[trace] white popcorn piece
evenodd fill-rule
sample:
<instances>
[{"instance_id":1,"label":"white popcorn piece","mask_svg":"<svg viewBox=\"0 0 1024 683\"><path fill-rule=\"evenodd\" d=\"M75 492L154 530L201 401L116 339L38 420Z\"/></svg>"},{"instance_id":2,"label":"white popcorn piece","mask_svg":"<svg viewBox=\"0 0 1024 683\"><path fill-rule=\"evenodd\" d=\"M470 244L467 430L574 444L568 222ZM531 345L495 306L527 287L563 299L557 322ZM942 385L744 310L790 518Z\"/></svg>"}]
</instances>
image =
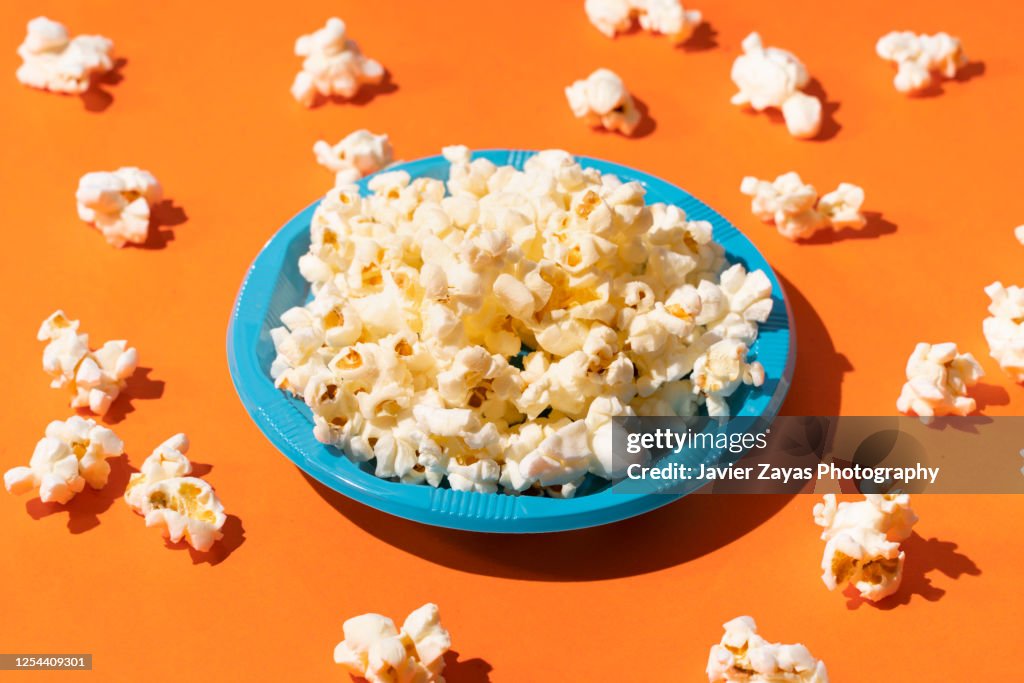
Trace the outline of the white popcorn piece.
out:
<instances>
[{"instance_id":1,"label":"white popcorn piece","mask_svg":"<svg viewBox=\"0 0 1024 683\"><path fill-rule=\"evenodd\" d=\"M985 288L986 294L990 297L991 303L988 309L991 315L983 320L983 332L989 347L991 357L997 361L1002 369L1016 382L1024 382L1024 289L1017 286L1004 287L1001 282L996 282Z\"/></svg>"},{"instance_id":2,"label":"white popcorn piece","mask_svg":"<svg viewBox=\"0 0 1024 683\"><path fill-rule=\"evenodd\" d=\"M618 477L623 466L613 458L612 419L624 415L694 415L704 401L719 415L728 412L728 398L742 382L762 384L763 368L747 355L772 307L772 286L765 273L726 265L708 222L690 220L679 207L645 204L643 186L584 168L566 152L549 149L530 158L520 170L473 157L464 146L443 149L450 168L447 182L395 172L376 173L367 184L370 195L363 197L351 186L329 190L312 218L309 251L299 259L300 272L311 284L313 300L281 314L281 326L270 331L277 354L269 370L276 386L303 400L313 413L313 436L356 462L371 462L376 476L398 482L450 487L463 492L533 494L562 498L574 496L587 476Z\"/></svg>"},{"instance_id":3,"label":"white popcorn piece","mask_svg":"<svg viewBox=\"0 0 1024 683\"><path fill-rule=\"evenodd\" d=\"M399 630L390 618L371 613L348 619L343 626L344 640L337 645L334 652L334 660L354 676L364 677L369 683L443 683L444 656L451 648L451 636L441 623L439 609L434 603L427 603L410 614Z\"/></svg>"},{"instance_id":4,"label":"white popcorn piece","mask_svg":"<svg viewBox=\"0 0 1024 683\"><path fill-rule=\"evenodd\" d=\"M596 70L585 79L578 80L564 90L571 110L576 117L583 120L589 125L611 131L616 131L628 136L634 132L640 121L641 115L621 78L612 71L603 68Z\"/></svg>"},{"instance_id":5,"label":"white popcorn piece","mask_svg":"<svg viewBox=\"0 0 1024 683\"><path fill-rule=\"evenodd\" d=\"M732 104L750 107L758 112L773 108L781 111L790 134L798 138L814 138L820 131L822 120L822 104L820 100L801 91L810 83L810 76L805 66L790 52L777 48L763 46L760 35L755 32L748 35L742 43L743 54L735 59L730 76L740 92L732 97Z\"/></svg>"},{"instance_id":6,"label":"white popcorn piece","mask_svg":"<svg viewBox=\"0 0 1024 683\"><path fill-rule=\"evenodd\" d=\"M955 343L928 344L918 343L909 359L906 368L907 381L904 385L896 404L900 412L919 416L923 418L952 415L966 416L976 409L976 401L967 395L969 389L985 374L971 353L960 354Z\"/></svg>"},{"instance_id":7,"label":"white popcorn piece","mask_svg":"<svg viewBox=\"0 0 1024 683\"><path fill-rule=\"evenodd\" d=\"M186 434L179 433L160 444L144 462L139 473L132 474L124 495L125 500L131 509L145 518L146 527L158 527L173 544L184 540L197 551L206 552L223 536L222 529L227 519L223 506L210 485L202 479L191 476L192 466L186 455L190 445Z\"/></svg>"},{"instance_id":8,"label":"white popcorn piece","mask_svg":"<svg viewBox=\"0 0 1024 683\"><path fill-rule=\"evenodd\" d=\"M1024 224L1015 228L1014 233L1015 237L1017 241L1024 245Z\"/></svg>"},{"instance_id":9,"label":"white popcorn piece","mask_svg":"<svg viewBox=\"0 0 1024 683\"><path fill-rule=\"evenodd\" d=\"M381 170L393 162L393 150L386 134L377 135L365 129L360 129L351 133L333 146L322 140L316 142L313 147L313 151L319 164L336 174L336 185L344 185Z\"/></svg>"},{"instance_id":10,"label":"white popcorn piece","mask_svg":"<svg viewBox=\"0 0 1024 683\"><path fill-rule=\"evenodd\" d=\"M750 176L744 177L740 187L741 193L752 198L751 205L752 213L762 221L774 224L781 235L792 240L808 239L820 230L827 228L838 230L845 228L860 229L866 225L866 218L861 212L865 197L864 189L849 183L840 183L837 189L819 198L814 186L805 183L797 173L791 172L781 175L771 182Z\"/></svg>"},{"instance_id":11,"label":"white popcorn piece","mask_svg":"<svg viewBox=\"0 0 1024 683\"><path fill-rule=\"evenodd\" d=\"M912 94L927 90L935 81L936 74L947 79L955 78L959 69L966 65L968 61L959 39L942 32L932 35L915 33L908 31L893 31L877 40L876 51L881 58L896 64L897 72L894 78L894 85L899 92Z\"/></svg>"},{"instance_id":12,"label":"white popcorn piece","mask_svg":"<svg viewBox=\"0 0 1024 683\"><path fill-rule=\"evenodd\" d=\"M821 565L823 581L830 591L849 583L853 585L864 599L877 601L895 593L900 587L905 556L898 543L909 537L918 518L911 508L908 494L868 494L863 501L837 503L835 494L825 494L823 502L816 504L813 511L815 523L824 528L821 537L826 543Z\"/></svg>"},{"instance_id":13,"label":"white popcorn piece","mask_svg":"<svg viewBox=\"0 0 1024 683\"><path fill-rule=\"evenodd\" d=\"M109 39L96 35L82 35L71 38L66 28L58 22L40 16L28 22L26 37L17 51L23 62L16 72L18 81L31 87L66 94L80 94L88 90L96 78L112 70L114 66L110 53L113 45Z\"/></svg>"},{"instance_id":14,"label":"white popcorn piece","mask_svg":"<svg viewBox=\"0 0 1024 683\"><path fill-rule=\"evenodd\" d=\"M77 210L80 219L96 228L112 246L121 247L128 243L141 244L148 238L152 207L162 199L162 187L151 173L134 167L123 167L111 172L90 172L81 177L76 193Z\"/></svg>"},{"instance_id":15,"label":"white popcorn piece","mask_svg":"<svg viewBox=\"0 0 1024 683\"><path fill-rule=\"evenodd\" d=\"M729 397L743 384L760 386L764 383L765 375L763 366L759 362L747 363L748 348L743 342L733 339L725 339L715 343L695 361L692 375L693 391L706 397L709 416L729 416L729 405L725 399Z\"/></svg>"},{"instance_id":16,"label":"white popcorn piece","mask_svg":"<svg viewBox=\"0 0 1024 683\"><path fill-rule=\"evenodd\" d=\"M38 442L27 467L15 467L4 474L4 486L12 495L37 491L41 502L67 503L87 485L97 490L106 486L111 469L106 459L122 455L124 448L123 442L110 430L89 419L73 416L64 421L54 421L47 426L44 438Z\"/></svg>"},{"instance_id":17,"label":"white popcorn piece","mask_svg":"<svg viewBox=\"0 0 1024 683\"><path fill-rule=\"evenodd\" d=\"M633 25L634 21L638 21L642 29L658 34L669 36L673 43L682 43L691 37L695 29L702 21L701 11L686 10L680 0L586 0L584 8L590 22L600 31L612 39L617 33L629 30Z\"/></svg>"},{"instance_id":18,"label":"white popcorn piece","mask_svg":"<svg viewBox=\"0 0 1024 683\"><path fill-rule=\"evenodd\" d=\"M382 83L386 72L380 63L363 55L355 42L347 37L345 22L335 17L328 19L324 27L297 39L295 46L295 54L303 58L302 69L296 76L291 89L292 94L298 102L308 107L313 106L319 97L340 97L346 99L352 99L363 85Z\"/></svg>"},{"instance_id":19,"label":"white popcorn piece","mask_svg":"<svg viewBox=\"0 0 1024 683\"><path fill-rule=\"evenodd\" d=\"M706 672L710 683L828 683L828 674L823 662L814 658L806 647L801 644L790 645L768 642L758 634L755 621L750 616L741 616L722 625L725 631L720 643L711 647Z\"/></svg>"},{"instance_id":20,"label":"white popcorn piece","mask_svg":"<svg viewBox=\"0 0 1024 683\"><path fill-rule=\"evenodd\" d=\"M126 387L128 378L133 374L138 364L137 350L128 346L125 340L108 341L96 350L90 350L88 335L78 333L79 322L66 317L62 310L57 310L43 322L37 334L37 340L48 342L43 353L43 369L53 378L50 387L68 390L72 395L70 406L74 408L85 408L98 415L104 415L114 401Z\"/></svg>"}]
</instances>

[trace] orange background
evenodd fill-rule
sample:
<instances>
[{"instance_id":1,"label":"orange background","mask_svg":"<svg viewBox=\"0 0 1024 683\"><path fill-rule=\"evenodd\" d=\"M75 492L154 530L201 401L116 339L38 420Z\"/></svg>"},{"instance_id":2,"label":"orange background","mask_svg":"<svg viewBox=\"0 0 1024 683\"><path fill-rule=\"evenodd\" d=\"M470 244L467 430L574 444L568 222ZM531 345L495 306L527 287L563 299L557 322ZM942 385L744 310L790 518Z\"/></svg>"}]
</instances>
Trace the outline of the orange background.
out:
<instances>
[{"instance_id":1,"label":"orange background","mask_svg":"<svg viewBox=\"0 0 1024 683\"><path fill-rule=\"evenodd\" d=\"M796 379L784 411L791 414L891 414L913 343L953 340L977 356L989 375L975 393L986 415L1022 413L1024 393L989 359L981 330L989 281L1020 282L1024 251L1011 232L1024 218L1024 146L1019 130L1024 80L1017 27L1024 24L1024 5L1004 2L733 2L701 0L710 27L691 48L674 49L665 39L638 33L608 40L588 24L579 2L122 2L0 2L0 195L6 240L0 252L4 342L0 376L0 469L25 463L48 421L67 417L66 395L48 388L34 335L40 321L58 306L80 320L95 342L124 337L139 349L143 367L107 420L128 445L106 491L80 494L67 509L0 494L0 652L93 652L96 670L91 674L40 674L32 679L153 680L343 680L331 657L345 618L371 610L398 618L427 600L438 602L458 653L447 671L449 681L702 680L707 653L728 618L751 613L768 639L806 643L837 681L1004 679L1006 644L1020 641L1021 501L1013 497L918 497L919 535L907 542L906 582L899 596L876 607L827 592L817 576L821 545L810 516L812 497L692 497L638 519L590 531L533 538L487 537L426 528L369 510L312 483L264 440L235 398L225 362L225 332L235 292L253 256L280 225L328 188L332 177L315 163L310 148L319 137L333 142L358 126L389 133L399 159L415 159L454 142L477 147L558 147L639 167L686 188L722 212L750 236L778 270L795 310L799 350ZM117 498L129 473L159 441L183 429L230 513L227 539L207 558L170 548ZM743 37L753 29L802 58L827 93L827 141L795 142L779 122L732 107L729 69ZM865 186L873 218L866 232L798 246L753 219L737 185L746 173L768 178L795 169L824 192L843 179ZM113 38L124 78L83 99L34 92L13 79L25 21L42 12L77 32ZM389 67L394 85L355 104L329 104L308 112L287 91L299 64L292 42L334 13L344 18L365 52ZM147 248L113 249L75 217L74 190L81 173L134 164L155 172L173 203L156 212L163 226ZM900 28L958 34L973 60L965 79L943 83L938 96L910 99L892 89L892 69L872 52L880 34ZM655 120L637 140L590 131L570 116L561 88L601 65L616 69Z\"/></svg>"}]
</instances>

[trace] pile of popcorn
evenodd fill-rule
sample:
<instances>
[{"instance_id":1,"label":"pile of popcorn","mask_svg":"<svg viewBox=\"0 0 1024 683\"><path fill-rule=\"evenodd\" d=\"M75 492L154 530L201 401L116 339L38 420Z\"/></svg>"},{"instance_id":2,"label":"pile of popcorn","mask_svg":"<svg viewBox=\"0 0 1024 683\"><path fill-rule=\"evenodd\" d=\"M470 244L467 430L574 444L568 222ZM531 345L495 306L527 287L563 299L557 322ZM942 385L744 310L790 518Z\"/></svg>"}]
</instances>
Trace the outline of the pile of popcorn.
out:
<instances>
[{"instance_id":1,"label":"pile of popcorn","mask_svg":"<svg viewBox=\"0 0 1024 683\"><path fill-rule=\"evenodd\" d=\"M89 335L78 333L79 321L68 319L62 311L57 310L43 322L37 334L38 340L47 342L43 355L43 368L53 378L50 387L67 390L72 395L70 406L74 408L86 408L96 415L104 415L125 386L137 367L138 355L136 349L128 346L125 340L108 341L99 348L91 351L89 344Z\"/></svg>"},{"instance_id":2,"label":"pile of popcorn","mask_svg":"<svg viewBox=\"0 0 1024 683\"><path fill-rule=\"evenodd\" d=\"M380 63L363 55L355 42L347 37L345 23L340 19L333 17L328 19L324 27L298 38L295 45L295 54L303 58L302 69L296 76L291 88L292 94L297 101L308 107L313 106L319 98L340 97L347 99L353 98L364 84L381 84L386 72Z\"/></svg>"},{"instance_id":3,"label":"pile of popcorn","mask_svg":"<svg viewBox=\"0 0 1024 683\"><path fill-rule=\"evenodd\" d=\"M725 632L719 644L712 646L706 671L709 683L828 683L828 675L824 663L814 658L803 644L788 645L768 642L758 634L755 621L750 616L741 616L723 624Z\"/></svg>"},{"instance_id":4,"label":"pile of popcorn","mask_svg":"<svg viewBox=\"0 0 1024 683\"><path fill-rule=\"evenodd\" d=\"M312 148L318 163L336 174L336 185L345 185L356 181L363 177L379 171L392 163L393 159L392 147L386 134L377 135L365 129L360 129L351 133L333 146L323 140L317 141Z\"/></svg>"},{"instance_id":5,"label":"pile of popcorn","mask_svg":"<svg viewBox=\"0 0 1024 683\"><path fill-rule=\"evenodd\" d=\"M387 171L369 180L370 196L362 198L354 185L330 190L312 218L310 250L298 263L315 296L309 304L286 311L271 334L278 354L270 370L276 386L304 399L313 412L317 440L340 447L354 461L375 460L376 476L438 486L445 479L456 490L521 492L539 488L553 496L570 497L588 473L610 479L629 463L612 461L611 418L632 415L694 415L702 402L713 416L729 415L728 397L744 384L763 384L764 369L747 355L772 307L770 282L762 271L748 273L738 264L723 270L723 249L713 241L710 223L690 220L678 206L645 203L643 186L581 167L568 153L551 149L530 158L522 171L471 157L464 146L444 149L451 164L448 182Z\"/></svg>"},{"instance_id":6,"label":"pile of popcorn","mask_svg":"<svg viewBox=\"0 0 1024 683\"><path fill-rule=\"evenodd\" d=\"M936 72L946 79L955 78L959 69L966 65L968 60L962 48L960 40L943 32L932 35L918 34L908 31L895 31L887 34L877 41L876 52L882 58L895 64L897 68L894 83L896 90L905 93L916 93L926 90L933 84Z\"/></svg>"},{"instance_id":7,"label":"pile of popcorn","mask_svg":"<svg viewBox=\"0 0 1024 683\"><path fill-rule=\"evenodd\" d=\"M66 94L80 94L89 89L94 79L112 70L114 66L110 53L113 45L109 39L96 35L82 35L71 38L65 26L41 15L27 23L27 35L17 51L23 62L15 74L18 81L31 87Z\"/></svg>"},{"instance_id":8,"label":"pile of popcorn","mask_svg":"<svg viewBox=\"0 0 1024 683\"><path fill-rule=\"evenodd\" d=\"M36 491L42 503L67 503L88 484L93 489L102 489L107 483L111 469L106 459L122 455L125 445L111 430L99 425L94 420L73 416L64 421L53 421L46 428L44 438L39 441L31 457L29 466L14 467L4 474L4 484L8 492L17 495Z\"/></svg>"},{"instance_id":9,"label":"pile of popcorn","mask_svg":"<svg viewBox=\"0 0 1024 683\"><path fill-rule=\"evenodd\" d=\"M955 343L948 342L933 345L926 343L917 344L906 366L907 379L897 400L897 409L903 413L911 413L926 419L951 415L966 416L976 409L976 400L968 396L968 389L976 384L985 373L971 353L960 353Z\"/></svg>"},{"instance_id":10,"label":"pile of popcorn","mask_svg":"<svg viewBox=\"0 0 1024 683\"><path fill-rule=\"evenodd\" d=\"M344 640L335 647L334 661L342 665L354 676L362 677L370 683L443 683L444 656L451 647L451 636L441 623L439 610L435 604L428 603L409 614L399 630L390 618L372 613L350 618L343 624Z\"/></svg>"},{"instance_id":11,"label":"pile of popcorn","mask_svg":"<svg viewBox=\"0 0 1024 683\"><path fill-rule=\"evenodd\" d=\"M805 66L791 52L773 47L764 47L760 35L755 32L748 35L742 42L743 54L736 58L732 66L731 77L739 91L732 98L732 104L748 106L759 112L768 109L777 109L781 111L788 130L792 136L799 138L813 138L820 132L822 121L822 104L820 100L801 91L810 83L810 76Z\"/></svg>"},{"instance_id":12,"label":"pile of popcorn","mask_svg":"<svg viewBox=\"0 0 1024 683\"><path fill-rule=\"evenodd\" d=\"M76 194L77 209L80 219L92 225L101 232L110 245L122 248L126 243L141 244L148 238L152 208L163 198L162 186L150 172L133 167L123 167L111 172L90 172L81 177Z\"/></svg>"},{"instance_id":13,"label":"pile of popcorn","mask_svg":"<svg viewBox=\"0 0 1024 683\"><path fill-rule=\"evenodd\" d=\"M805 184L795 171L780 175L772 182L749 176L743 178L740 189L741 193L752 198L751 207L752 213L762 221L774 224L781 235L792 240L807 239L820 230L827 228L838 230L845 228L860 229L866 224L866 219L860 211L865 199L864 189L849 183L840 183L837 189L819 198L816 190L811 184Z\"/></svg>"},{"instance_id":14,"label":"pile of popcorn","mask_svg":"<svg viewBox=\"0 0 1024 683\"><path fill-rule=\"evenodd\" d=\"M848 583L853 585L862 597L871 601L877 601L896 592L901 584L905 555L899 543L909 537L918 518L911 508L908 494L868 494L863 501L837 503L835 494L826 494L822 503L816 504L813 511L815 523L824 528L821 537L826 543L821 565L823 581L830 591Z\"/></svg>"},{"instance_id":15,"label":"pile of popcorn","mask_svg":"<svg viewBox=\"0 0 1024 683\"><path fill-rule=\"evenodd\" d=\"M985 288L986 294L990 297L991 303L988 309L991 315L983 320L983 332L990 349L990 354L1005 372L1017 382L1024 382L1024 289L1017 286L1004 287L1001 282L996 282Z\"/></svg>"},{"instance_id":16,"label":"pile of popcorn","mask_svg":"<svg viewBox=\"0 0 1024 683\"><path fill-rule=\"evenodd\" d=\"M667 36L676 44L684 42L690 38L696 28L702 21L702 13L696 10L686 10L680 0L586 0L584 7L588 18L595 27L608 37L613 38L618 32L629 31L637 21L643 30Z\"/></svg>"},{"instance_id":17,"label":"pile of popcorn","mask_svg":"<svg viewBox=\"0 0 1024 683\"><path fill-rule=\"evenodd\" d=\"M186 455L190 442L185 434L179 433L159 445L143 463L140 471L131 475L124 496L125 501L131 509L145 518L146 527L158 527L171 542L176 543L184 539L190 546L201 552L208 551L223 535L221 530L226 520L223 506L210 485L203 479L191 476L192 466Z\"/></svg>"}]
</instances>

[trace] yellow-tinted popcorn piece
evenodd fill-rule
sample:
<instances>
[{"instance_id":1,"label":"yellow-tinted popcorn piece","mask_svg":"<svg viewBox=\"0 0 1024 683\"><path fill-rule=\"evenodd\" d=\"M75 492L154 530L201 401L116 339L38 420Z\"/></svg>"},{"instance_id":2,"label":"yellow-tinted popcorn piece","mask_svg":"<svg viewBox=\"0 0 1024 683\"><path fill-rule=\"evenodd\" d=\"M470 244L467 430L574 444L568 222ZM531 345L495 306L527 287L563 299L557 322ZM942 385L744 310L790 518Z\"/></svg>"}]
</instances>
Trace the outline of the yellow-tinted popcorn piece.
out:
<instances>
[{"instance_id":1,"label":"yellow-tinted popcorn piece","mask_svg":"<svg viewBox=\"0 0 1024 683\"><path fill-rule=\"evenodd\" d=\"M440 614L436 605L429 603L409 614L399 631L391 619L378 614L364 614L347 620L343 627L345 639L335 647L334 659L353 675L362 677L371 683L443 683L444 655L451 647L450 635L440 622Z\"/></svg>"},{"instance_id":2,"label":"yellow-tinted popcorn piece","mask_svg":"<svg viewBox=\"0 0 1024 683\"><path fill-rule=\"evenodd\" d=\"M806 647L801 644L790 645L768 642L757 633L757 625L751 617L742 616L723 624L725 632L719 644L712 646L706 671L709 683L828 683L829 679L824 663L814 658Z\"/></svg>"}]
</instances>

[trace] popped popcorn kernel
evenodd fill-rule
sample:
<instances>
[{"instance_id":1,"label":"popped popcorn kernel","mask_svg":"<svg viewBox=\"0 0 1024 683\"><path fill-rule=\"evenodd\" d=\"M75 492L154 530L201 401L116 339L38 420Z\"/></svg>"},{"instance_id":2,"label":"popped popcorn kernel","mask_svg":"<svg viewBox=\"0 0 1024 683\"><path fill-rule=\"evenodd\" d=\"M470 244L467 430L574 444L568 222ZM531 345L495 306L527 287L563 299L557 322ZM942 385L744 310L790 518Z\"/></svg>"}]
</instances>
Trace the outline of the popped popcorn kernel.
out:
<instances>
[{"instance_id":1,"label":"popped popcorn kernel","mask_svg":"<svg viewBox=\"0 0 1024 683\"><path fill-rule=\"evenodd\" d=\"M952 415L966 416L976 409L976 401L967 395L968 389L974 386L985 373L971 353L960 354L955 343L930 344L918 343L909 359L906 368L907 381L904 385L897 401L897 409L903 413L916 415L925 418Z\"/></svg>"},{"instance_id":2,"label":"popped popcorn kernel","mask_svg":"<svg viewBox=\"0 0 1024 683\"><path fill-rule=\"evenodd\" d=\"M269 372L277 387L304 401L312 412L314 438L339 449L354 462L372 462L376 476L404 483L448 486L458 491L572 497L589 474L606 478L621 475L622 463L612 461L611 420L628 415L694 415L705 403L712 414L727 414L729 398L741 384L763 385L763 366L747 356L772 308L772 286L765 273L727 264L707 222L690 220L679 207L644 203L644 186L584 168L568 153L550 149L530 157L520 170L473 157L464 146L443 149L450 166L447 182L396 171L375 174L363 198L352 187L331 189L312 217L309 252L300 258L300 271L311 284L312 301L285 311L271 335L277 353Z\"/></svg>"},{"instance_id":3,"label":"popped popcorn kernel","mask_svg":"<svg viewBox=\"0 0 1024 683\"><path fill-rule=\"evenodd\" d=\"M16 72L17 81L34 88L68 94L80 94L88 90L96 78L112 70L114 66L110 53L113 45L109 39L98 35L82 35L71 38L66 28L58 22L40 16L27 23L27 35L17 51L23 62Z\"/></svg>"},{"instance_id":4,"label":"popped popcorn kernel","mask_svg":"<svg viewBox=\"0 0 1024 683\"><path fill-rule=\"evenodd\" d=\"M821 537L826 543L821 565L823 582L831 590L851 583L863 598L876 602L898 591L901 582L905 555L898 544L909 537L918 518L910 507L908 494L869 494L862 501L837 503L835 494L825 494L823 502L816 504L813 511L815 523L824 528Z\"/></svg>"},{"instance_id":5,"label":"popped popcorn kernel","mask_svg":"<svg viewBox=\"0 0 1024 683\"><path fill-rule=\"evenodd\" d=\"M674 44L682 43L691 37L695 29L702 21L702 12L695 10L687 10L679 0L585 0L584 8L588 18L597 29L610 38L614 38L616 34L630 29L636 20L642 29L654 33L668 36Z\"/></svg>"},{"instance_id":6,"label":"popped popcorn kernel","mask_svg":"<svg viewBox=\"0 0 1024 683\"><path fill-rule=\"evenodd\" d=\"M780 109L790 135L799 138L814 138L820 131L822 120L822 104L820 100L801 91L810 83L810 76L805 66L790 52L777 48L763 46L760 35L755 32L748 35L742 42L743 54L736 58L732 67L731 78L739 90L732 98L732 104L750 107L759 112L768 109Z\"/></svg>"},{"instance_id":7,"label":"popped popcorn kernel","mask_svg":"<svg viewBox=\"0 0 1024 683\"><path fill-rule=\"evenodd\" d=\"M790 172L781 175L771 182L750 176L744 177L740 187L741 193L751 197L751 211L756 217L765 222L774 224L781 235L792 240L807 239L826 227L838 230L845 228L860 229L866 225L866 219L861 210L865 197L864 189L849 183L840 183L837 189L819 198L816 190L812 185L804 183L798 173Z\"/></svg>"},{"instance_id":8,"label":"popped popcorn kernel","mask_svg":"<svg viewBox=\"0 0 1024 683\"><path fill-rule=\"evenodd\" d=\"M317 141L312 148L319 164L336 174L336 185L340 186L355 182L361 178L381 170L393 162L393 150L386 134L377 135L365 129L360 129L351 133L334 145L322 140Z\"/></svg>"},{"instance_id":9,"label":"popped popcorn kernel","mask_svg":"<svg viewBox=\"0 0 1024 683\"><path fill-rule=\"evenodd\" d=\"M641 116L631 96L620 77L608 69L598 69L585 79L578 80L564 90L573 115L583 120L592 127L619 132L627 136L632 134L638 126Z\"/></svg>"},{"instance_id":10,"label":"popped popcorn kernel","mask_svg":"<svg viewBox=\"0 0 1024 683\"><path fill-rule=\"evenodd\" d=\"M134 167L123 167L111 172L90 172L81 177L76 193L77 210L80 219L100 231L110 245L121 248L127 243L142 244L148 238L152 209L162 198L162 187L151 173Z\"/></svg>"},{"instance_id":11,"label":"popped popcorn kernel","mask_svg":"<svg viewBox=\"0 0 1024 683\"><path fill-rule=\"evenodd\" d=\"M1015 237L1017 241L1024 245L1024 224L1015 228L1014 233Z\"/></svg>"},{"instance_id":12,"label":"popped popcorn kernel","mask_svg":"<svg viewBox=\"0 0 1024 683\"><path fill-rule=\"evenodd\" d=\"M828 675L824 663L814 658L806 647L801 644L790 645L768 642L757 633L757 625L750 616L741 616L722 625L725 631L720 643L711 647L706 672L710 683L828 683Z\"/></svg>"},{"instance_id":13,"label":"popped popcorn kernel","mask_svg":"<svg viewBox=\"0 0 1024 683\"><path fill-rule=\"evenodd\" d=\"M983 332L990 349L990 356L997 361L1002 369L1016 382L1024 382L1024 289L1017 286L1005 287L998 281L985 288L985 293L990 297L991 303L988 309L991 315L983 320Z\"/></svg>"},{"instance_id":14,"label":"popped popcorn kernel","mask_svg":"<svg viewBox=\"0 0 1024 683\"><path fill-rule=\"evenodd\" d=\"M451 636L441 623L438 606L428 603L409 614L399 630L390 618L372 613L350 618L343 624L344 640L337 645L334 652L335 662L342 665L350 674L364 678L370 683L443 683L444 655L451 647Z\"/></svg>"},{"instance_id":15,"label":"popped popcorn kernel","mask_svg":"<svg viewBox=\"0 0 1024 683\"><path fill-rule=\"evenodd\" d=\"M132 474L124 495L125 500L131 509L145 518L146 527L158 527L173 544L184 540L197 551L206 552L223 537L222 528L227 519L223 506L210 485L202 479L191 476L192 466L186 455L190 444L185 434L179 433L160 444L144 462L139 472Z\"/></svg>"},{"instance_id":16,"label":"popped popcorn kernel","mask_svg":"<svg viewBox=\"0 0 1024 683\"><path fill-rule=\"evenodd\" d=\"M295 77L291 90L293 97L307 108L313 106L319 98L336 97L352 99L363 85L381 83L385 75L384 67L378 62L363 55L355 42L348 37L345 23L340 19L333 17L328 19L324 27L298 38L295 45L295 54L303 58L302 69Z\"/></svg>"},{"instance_id":17,"label":"popped popcorn kernel","mask_svg":"<svg viewBox=\"0 0 1024 683\"><path fill-rule=\"evenodd\" d=\"M918 93L927 89L935 82L936 75L949 79L955 78L959 69L966 65L968 61L959 39L942 32L932 35L915 33L908 31L894 31L883 36L877 41L876 52L883 59L896 64L897 72L894 78L894 85L899 92L911 94Z\"/></svg>"},{"instance_id":18,"label":"popped popcorn kernel","mask_svg":"<svg viewBox=\"0 0 1024 683\"><path fill-rule=\"evenodd\" d=\"M138 363L138 352L123 340L108 341L97 349L90 350L89 335L78 333L79 321L67 318L63 311L57 310L42 323L37 335L37 340L47 342L43 355L43 370L53 378L50 387L69 391L72 395L70 407L87 409L96 415L104 415L127 385L127 380L136 370Z\"/></svg>"},{"instance_id":19,"label":"popped popcorn kernel","mask_svg":"<svg viewBox=\"0 0 1024 683\"><path fill-rule=\"evenodd\" d=\"M11 494L21 494L36 491L42 503L66 503L87 485L97 490L106 486L111 469L107 459L121 455L125 444L109 429L92 420L73 415L65 421L54 421L47 426L44 438L39 441L32 455L28 466L14 467L4 474L4 486Z\"/></svg>"}]
</instances>

